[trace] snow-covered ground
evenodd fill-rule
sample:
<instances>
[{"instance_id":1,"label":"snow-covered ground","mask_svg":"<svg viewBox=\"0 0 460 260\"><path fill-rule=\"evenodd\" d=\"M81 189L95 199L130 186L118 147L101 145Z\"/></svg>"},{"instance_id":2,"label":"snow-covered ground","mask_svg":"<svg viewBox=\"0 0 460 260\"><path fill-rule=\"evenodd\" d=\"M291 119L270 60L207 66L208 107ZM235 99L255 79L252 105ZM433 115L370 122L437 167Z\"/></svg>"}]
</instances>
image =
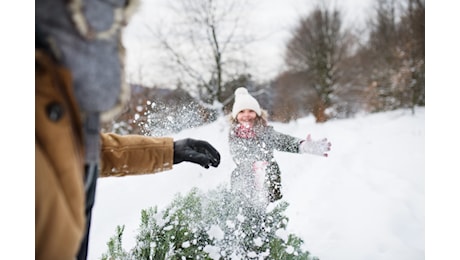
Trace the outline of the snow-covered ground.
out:
<instances>
[{"instance_id":1,"label":"snow-covered ground","mask_svg":"<svg viewBox=\"0 0 460 260\"><path fill-rule=\"evenodd\" d=\"M312 117L303 118L288 124L272 123L276 130L303 138L309 133L315 138L327 137L332 143L332 150L328 158L311 155L277 152L275 156L281 166L284 199L290 204L286 212L289 218L288 231L304 239L304 248L322 260L350 259L357 260L417 260L424 259L425 249L425 185L424 177L425 165L425 108L417 108L415 115L406 110L359 116L353 119L335 120L317 125ZM193 186L205 191L216 188L220 185L228 185L234 164L230 156L227 142L228 124L224 117L211 124L174 134L175 139L188 137L207 140L220 151L222 158L219 168L205 169L197 165L185 162L174 166L173 170L151 175L99 179L90 238L89 259L98 259L107 249L106 243L114 233L117 225L125 225L123 246L128 250L133 247L140 222L140 211L156 205L161 209L170 203L177 193L187 194Z\"/></svg>"}]
</instances>

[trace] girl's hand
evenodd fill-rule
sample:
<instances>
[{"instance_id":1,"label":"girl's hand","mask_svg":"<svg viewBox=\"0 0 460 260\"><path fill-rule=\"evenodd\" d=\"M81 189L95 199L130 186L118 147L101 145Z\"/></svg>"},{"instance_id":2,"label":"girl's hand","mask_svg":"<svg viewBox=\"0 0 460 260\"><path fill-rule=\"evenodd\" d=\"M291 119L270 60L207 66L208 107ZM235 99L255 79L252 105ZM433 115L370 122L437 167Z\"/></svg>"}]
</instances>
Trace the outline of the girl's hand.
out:
<instances>
[{"instance_id":1,"label":"girl's hand","mask_svg":"<svg viewBox=\"0 0 460 260\"><path fill-rule=\"evenodd\" d=\"M328 153L327 152L331 150L331 144L326 138L319 140L312 140L310 135L309 133L306 139L301 141L299 148L299 153L306 153L328 157Z\"/></svg>"}]
</instances>

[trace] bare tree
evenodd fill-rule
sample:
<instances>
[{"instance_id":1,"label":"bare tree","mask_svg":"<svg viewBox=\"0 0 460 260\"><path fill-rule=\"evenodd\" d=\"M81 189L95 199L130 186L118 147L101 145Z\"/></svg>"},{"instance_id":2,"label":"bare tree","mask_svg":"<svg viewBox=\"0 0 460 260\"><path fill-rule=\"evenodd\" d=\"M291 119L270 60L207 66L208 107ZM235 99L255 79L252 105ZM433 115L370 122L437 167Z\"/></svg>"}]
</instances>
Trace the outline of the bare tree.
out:
<instances>
[{"instance_id":1,"label":"bare tree","mask_svg":"<svg viewBox=\"0 0 460 260\"><path fill-rule=\"evenodd\" d=\"M278 76L271 85L275 95L275 100L272 111L272 120L286 122L308 115L308 111L311 111L313 108L312 104L314 104L316 99L314 89L304 89L306 76L304 72L290 73L292 72L285 72Z\"/></svg>"},{"instance_id":2,"label":"bare tree","mask_svg":"<svg viewBox=\"0 0 460 260\"><path fill-rule=\"evenodd\" d=\"M246 0L179 0L170 2L170 7L173 12L174 18L170 27L163 26L152 30L168 56L165 60L168 67L178 75L177 80L182 87L196 94L200 100L210 104L216 101L222 102L228 97L224 96L226 83L247 72L247 65L245 61L245 47L251 39L245 32L244 21L247 8Z\"/></svg>"},{"instance_id":3,"label":"bare tree","mask_svg":"<svg viewBox=\"0 0 460 260\"><path fill-rule=\"evenodd\" d=\"M405 103L406 104L413 109L417 105L425 106L425 6L423 0L408 0L408 5L406 11L403 15L399 26L401 43L400 45L401 53L402 65L400 70L402 79L406 86L407 93Z\"/></svg>"},{"instance_id":4,"label":"bare tree","mask_svg":"<svg viewBox=\"0 0 460 260\"><path fill-rule=\"evenodd\" d=\"M367 54L368 58L367 69L369 77L368 94L369 111L381 111L395 108L400 106L394 101L398 87L390 83L395 70L397 61L395 53L395 46L397 46L398 37L397 36L397 20L395 0L378 0L376 3L376 14L370 22L371 30L368 44L362 52Z\"/></svg>"},{"instance_id":5,"label":"bare tree","mask_svg":"<svg viewBox=\"0 0 460 260\"><path fill-rule=\"evenodd\" d=\"M315 117L317 122L324 122L328 120L326 113L326 109L332 105L331 97L337 86L337 82L340 75L340 63L345 59L349 49L350 44L348 32L342 29L342 21L340 12L333 7L331 11L324 7L317 7L305 18L301 19L298 26L293 32L285 53L285 62L290 70L294 72L302 72L306 75L304 84L306 88L313 88L317 96L313 111Z\"/></svg>"},{"instance_id":6,"label":"bare tree","mask_svg":"<svg viewBox=\"0 0 460 260\"><path fill-rule=\"evenodd\" d=\"M366 68L368 73L368 102L370 111L380 111L391 110L403 107L413 108L417 105L424 105L425 99L425 73L424 32L425 28L424 7L424 0L409 0L396 4L396 0L377 0L376 15L371 22L371 31L368 45L361 50L361 55L366 56L368 60Z\"/></svg>"}]
</instances>

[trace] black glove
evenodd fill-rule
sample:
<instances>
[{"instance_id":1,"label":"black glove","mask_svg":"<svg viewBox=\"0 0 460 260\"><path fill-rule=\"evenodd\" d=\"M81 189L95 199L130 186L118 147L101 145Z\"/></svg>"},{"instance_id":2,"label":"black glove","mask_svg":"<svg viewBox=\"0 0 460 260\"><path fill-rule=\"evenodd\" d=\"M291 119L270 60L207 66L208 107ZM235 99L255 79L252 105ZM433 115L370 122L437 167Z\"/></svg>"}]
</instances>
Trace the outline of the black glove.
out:
<instances>
[{"instance_id":1,"label":"black glove","mask_svg":"<svg viewBox=\"0 0 460 260\"><path fill-rule=\"evenodd\" d=\"M211 145L205 141L187 138L180 140L174 142L174 156L173 163L177 164L184 161L187 161L199 164L207 169L211 164L214 168L218 166L220 162L220 155L218 151Z\"/></svg>"}]
</instances>

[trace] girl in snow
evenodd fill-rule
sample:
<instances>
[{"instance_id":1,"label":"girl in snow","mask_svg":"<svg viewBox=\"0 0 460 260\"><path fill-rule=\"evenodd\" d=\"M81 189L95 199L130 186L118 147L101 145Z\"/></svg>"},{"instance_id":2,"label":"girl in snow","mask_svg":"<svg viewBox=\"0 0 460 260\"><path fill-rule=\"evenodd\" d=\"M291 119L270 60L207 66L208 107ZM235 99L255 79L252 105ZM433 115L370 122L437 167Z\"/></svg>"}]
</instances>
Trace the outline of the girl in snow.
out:
<instances>
[{"instance_id":1,"label":"girl in snow","mask_svg":"<svg viewBox=\"0 0 460 260\"><path fill-rule=\"evenodd\" d=\"M309 134L305 140L275 131L273 127L268 125L267 116L267 112L260 108L259 104L255 98L249 94L246 88L239 87L235 92L235 99L230 117L231 123L229 135L229 145L232 158L236 166L231 175L231 184L232 190L250 199L261 199L265 202L273 202L282 198L281 189L281 173L278 165L274 158L274 150L293 153L308 153L327 157L331 147L331 143L326 138L316 141L311 139Z\"/></svg>"}]
</instances>

